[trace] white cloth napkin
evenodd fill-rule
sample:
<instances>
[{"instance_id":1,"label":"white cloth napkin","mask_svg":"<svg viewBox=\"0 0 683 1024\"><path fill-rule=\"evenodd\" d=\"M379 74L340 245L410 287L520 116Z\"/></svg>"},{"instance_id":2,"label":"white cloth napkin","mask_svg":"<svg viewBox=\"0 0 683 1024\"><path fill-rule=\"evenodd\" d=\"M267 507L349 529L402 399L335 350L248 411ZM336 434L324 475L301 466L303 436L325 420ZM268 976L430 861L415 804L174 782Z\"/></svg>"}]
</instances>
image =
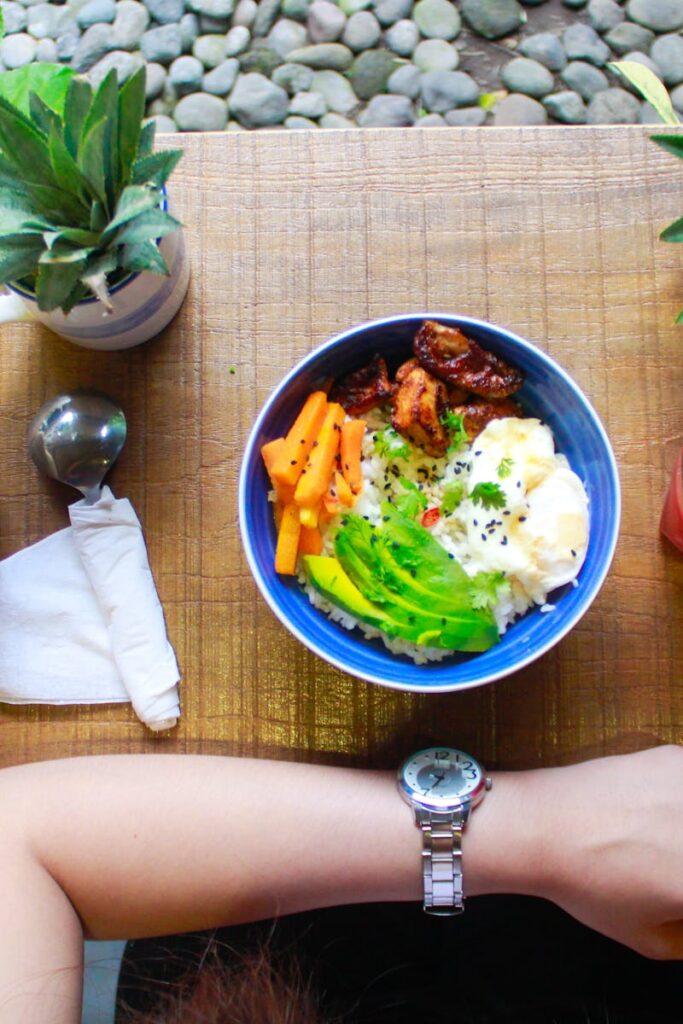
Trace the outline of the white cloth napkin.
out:
<instances>
[{"instance_id":1,"label":"white cloth napkin","mask_svg":"<svg viewBox=\"0 0 683 1024\"><path fill-rule=\"evenodd\" d=\"M174 651L167 637L163 614L149 564L140 523L128 499L117 499L106 486L95 505L79 501L68 507L72 525L0 562L0 701L14 704L43 703L55 704L131 702L140 719L154 731L174 727L180 713L177 682L181 679Z\"/></svg>"}]
</instances>

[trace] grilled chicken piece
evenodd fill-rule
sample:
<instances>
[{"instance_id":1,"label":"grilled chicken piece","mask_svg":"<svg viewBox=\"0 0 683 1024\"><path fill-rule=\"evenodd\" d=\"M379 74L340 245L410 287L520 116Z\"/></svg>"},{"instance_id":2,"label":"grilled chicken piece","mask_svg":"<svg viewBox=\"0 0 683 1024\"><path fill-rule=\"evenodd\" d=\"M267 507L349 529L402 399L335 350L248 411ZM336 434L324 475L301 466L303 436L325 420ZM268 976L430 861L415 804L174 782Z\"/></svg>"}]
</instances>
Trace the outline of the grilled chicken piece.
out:
<instances>
[{"instance_id":1,"label":"grilled chicken piece","mask_svg":"<svg viewBox=\"0 0 683 1024\"><path fill-rule=\"evenodd\" d=\"M519 405L510 399L505 398L497 401L488 401L476 400L472 402L448 407L450 412L463 415L463 425L471 442L493 419L511 417L523 418L523 414Z\"/></svg>"},{"instance_id":2,"label":"grilled chicken piece","mask_svg":"<svg viewBox=\"0 0 683 1024\"><path fill-rule=\"evenodd\" d=\"M466 389L446 383L447 399L447 406L464 404L470 393ZM413 357L400 365L395 374L395 381L398 385L402 382L410 371L420 366L419 361Z\"/></svg>"},{"instance_id":3,"label":"grilled chicken piece","mask_svg":"<svg viewBox=\"0 0 683 1024\"><path fill-rule=\"evenodd\" d=\"M485 398L497 399L506 397L518 390L523 382L523 375L498 357L484 350L475 342L468 339L458 328L450 328L433 321L425 321L414 338L414 352L421 366L442 380Z\"/></svg>"},{"instance_id":4,"label":"grilled chicken piece","mask_svg":"<svg viewBox=\"0 0 683 1024\"><path fill-rule=\"evenodd\" d=\"M393 395L394 389L389 379L386 361L376 353L368 365L348 375L332 386L329 395L330 401L340 403L350 416L357 416L388 401Z\"/></svg>"},{"instance_id":5,"label":"grilled chicken piece","mask_svg":"<svg viewBox=\"0 0 683 1024\"><path fill-rule=\"evenodd\" d=\"M445 385L417 364L406 371L403 365L401 379L393 398L392 407L392 424L395 430L423 449L429 455L439 457L445 454L450 442L449 436L441 420L446 410L447 391Z\"/></svg>"}]
</instances>

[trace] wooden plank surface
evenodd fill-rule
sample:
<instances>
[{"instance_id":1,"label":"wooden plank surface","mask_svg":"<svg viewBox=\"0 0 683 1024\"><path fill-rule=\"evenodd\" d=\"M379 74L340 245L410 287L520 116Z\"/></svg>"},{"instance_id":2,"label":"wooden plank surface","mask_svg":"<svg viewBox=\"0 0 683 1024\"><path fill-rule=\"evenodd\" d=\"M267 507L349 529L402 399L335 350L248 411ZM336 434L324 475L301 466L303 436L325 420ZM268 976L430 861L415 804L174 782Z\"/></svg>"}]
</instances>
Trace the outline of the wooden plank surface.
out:
<instances>
[{"instance_id":1,"label":"wooden plank surface","mask_svg":"<svg viewBox=\"0 0 683 1024\"><path fill-rule=\"evenodd\" d=\"M683 329L672 325L683 298L683 247L658 242L658 231L683 212L680 164L649 141L646 128L459 129L236 133L166 138L162 144L182 145L186 152L172 183L173 206L186 226L193 273L189 296L179 316L159 339L128 352L100 354L79 349L32 324L0 327L0 413L4 448L0 488L0 556L5 556L63 526L73 491L39 478L26 458L25 431L32 415L45 399L71 386L101 386L122 401L129 420L129 442L110 480L117 495L131 497L146 530L149 555L183 673L181 726L171 735L153 738L126 706L63 708L0 706L0 765L85 753L162 750L237 754L392 766L404 752L429 739L458 742L493 766L510 768L555 763L683 739L683 559L658 536L657 523L670 471L682 439ZM517 675L478 690L428 697L385 690L342 675L301 647L276 621L255 588L240 550L235 488L243 443L267 393L303 354L343 328L377 316L426 310L459 312L495 321L528 338L563 364L597 407L616 450L623 489L623 525L614 565L600 596L582 622L552 652Z\"/></svg>"}]
</instances>

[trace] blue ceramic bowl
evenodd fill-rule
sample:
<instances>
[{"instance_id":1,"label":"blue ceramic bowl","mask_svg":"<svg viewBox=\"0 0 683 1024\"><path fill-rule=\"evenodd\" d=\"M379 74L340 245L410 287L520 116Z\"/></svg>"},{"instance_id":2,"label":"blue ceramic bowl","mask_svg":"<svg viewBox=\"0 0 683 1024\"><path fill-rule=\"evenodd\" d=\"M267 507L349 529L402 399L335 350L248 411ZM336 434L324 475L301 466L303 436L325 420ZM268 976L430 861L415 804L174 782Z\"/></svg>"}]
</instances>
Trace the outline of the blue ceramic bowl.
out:
<instances>
[{"instance_id":1,"label":"blue ceramic bowl","mask_svg":"<svg viewBox=\"0 0 683 1024\"><path fill-rule=\"evenodd\" d=\"M567 373L543 352L507 330L479 320L437 313L388 317L343 332L308 355L285 378L265 404L249 437L240 474L239 507L241 534L250 568L265 600L284 625L308 648L341 670L365 680L398 689L425 692L453 691L481 685L511 674L546 653L577 623L596 597L612 562L620 520L620 492L616 465L608 438L593 408ZM308 394L319 387L326 378L342 376L365 365L376 351L386 358L391 372L412 353L411 342L424 318L459 327L486 349L497 354L524 372L526 380L518 396L526 411L547 423L553 431L557 451L564 453L586 488L590 504L590 535L587 555L575 587L568 585L555 591L547 599L557 607L547 614L533 609L509 627L498 645L481 654L455 654L442 661L421 666L388 651L380 640L366 640L358 630L348 631L314 608L293 577L280 577L274 572L275 531L272 508L267 499L269 485L260 454L262 444L286 433Z\"/></svg>"}]
</instances>

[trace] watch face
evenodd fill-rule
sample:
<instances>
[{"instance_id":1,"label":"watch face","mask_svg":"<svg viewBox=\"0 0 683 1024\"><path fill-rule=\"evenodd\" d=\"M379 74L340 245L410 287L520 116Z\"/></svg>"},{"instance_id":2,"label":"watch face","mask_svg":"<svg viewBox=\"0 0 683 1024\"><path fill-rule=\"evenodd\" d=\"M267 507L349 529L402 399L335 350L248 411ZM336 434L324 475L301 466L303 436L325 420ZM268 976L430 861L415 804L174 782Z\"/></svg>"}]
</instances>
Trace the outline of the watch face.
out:
<instances>
[{"instance_id":1,"label":"watch face","mask_svg":"<svg viewBox=\"0 0 683 1024\"><path fill-rule=\"evenodd\" d=\"M404 792L410 799L428 807L441 808L457 805L465 800L476 802L476 797L483 795L485 782L482 768L476 760L464 752L453 748L439 747L419 751L405 763L400 774L401 785Z\"/></svg>"}]
</instances>

